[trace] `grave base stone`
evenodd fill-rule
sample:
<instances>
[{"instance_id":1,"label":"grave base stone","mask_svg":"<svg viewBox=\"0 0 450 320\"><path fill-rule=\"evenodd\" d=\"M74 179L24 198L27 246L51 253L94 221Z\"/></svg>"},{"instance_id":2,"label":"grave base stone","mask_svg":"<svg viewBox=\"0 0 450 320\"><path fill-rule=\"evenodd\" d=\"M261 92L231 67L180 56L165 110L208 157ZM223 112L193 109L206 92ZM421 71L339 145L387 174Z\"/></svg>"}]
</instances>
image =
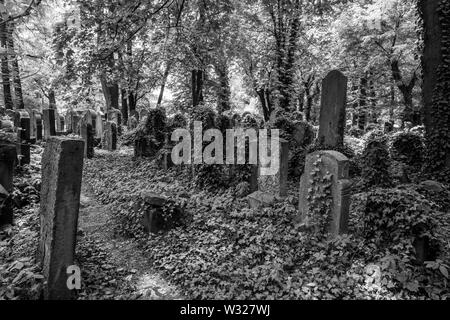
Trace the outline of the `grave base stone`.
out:
<instances>
[{"instance_id":1,"label":"grave base stone","mask_svg":"<svg viewBox=\"0 0 450 320\"><path fill-rule=\"evenodd\" d=\"M264 192L260 191L256 191L248 196L247 198L249 206L253 209L257 209L266 207L270 207L276 201L275 196L269 193Z\"/></svg>"}]
</instances>

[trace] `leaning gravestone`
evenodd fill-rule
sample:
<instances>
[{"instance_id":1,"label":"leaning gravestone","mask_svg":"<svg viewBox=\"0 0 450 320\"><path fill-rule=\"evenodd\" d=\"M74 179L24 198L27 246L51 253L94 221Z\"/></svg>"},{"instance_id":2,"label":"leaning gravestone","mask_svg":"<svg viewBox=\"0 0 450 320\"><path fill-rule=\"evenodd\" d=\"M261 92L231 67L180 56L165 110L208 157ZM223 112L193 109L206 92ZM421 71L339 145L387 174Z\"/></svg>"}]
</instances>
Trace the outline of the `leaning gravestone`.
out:
<instances>
[{"instance_id":1,"label":"leaning gravestone","mask_svg":"<svg viewBox=\"0 0 450 320\"><path fill-rule=\"evenodd\" d=\"M40 216L41 226L38 256L42 265L45 284L44 289L44 299L51 300L66 300L72 298L72 293L67 286L67 267L74 265L74 260L82 178L84 144L82 140L75 140L58 137L51 137L48 141L42 159L42 182Z\"/></svg>"},{"instance_id":2,"label":"leaning gravestone","mask_svg":"<svg viewBox=\"0 0 450 320\"><path fill-rule=\"evenodd\" d=\"M19 160L20 165L25 165L30 164L31 160L31 145L30 147L31 139L31 120L28 112L24 110L17 110L16 113L16 120L18 124L18 139L19 143L18 148L18 153L20 156L20 162Z\"/></svg>"},{"instance_id":3,"label":"leaning gravestone","mask_svg":"<svg viewBox=\"0 0 450 320\"><path fill-rule=\"evenodd\" d=\"M300 198L299 203L300 219L302 223L308 226L316 223L322 214L326 214L325 221L329 221L328 231L333 237L347 232L349 214L351 181L349 179L349 159L339 152L333 151L318 151L307 156L305 167L305 171L301 179L300 188Z\"/></svg>"},{"instance_id":4,"label":"leaning gravestone","mask_svg":"<svg viewBox=\"0 0 450 320\"><path fill-rule=\"evenodd\" d=\"M98 139L102 139L103 135L104 127L103 117L101 113L97 113L95 119L95 128L96 138Z\"/></svg>"},{"instance_id":5,"label":"leaning gravestone","mask_svg":"<svg viewBox=\"0 0 450 320\"><path fill-rule=\"evenodd\" d=\"M113 122L110 121L106 122L104 133L103 132L102 145L103 149L110 151L113 151L117 149L117 127L115 123Z\"/></svg>"},{"instance_id":6,"label":"leaning gravestone","mask_svg":"<svg viewBox=\"0 0 450 320\"><path fill-rule=\"evenodd\" d=\"M43 114L44 132L44 139L47 140L51 137L56 135L56 129L55 124L56 126L55 117L55 110L53 109L45 109L47 110L43 110Z\"/></svg>"},{"instance_id":7,"label":"leaning gravestone","mask_svg":"<svg viewBox=\"0 0 450 320\"><path fill-rule=\"evenodd\" d=\"M5 143L1 142L0 145L0 227L9 224L13 224L13 203L11 197L13 190L13 180L14 168L17 156L17 152L16 145L9 143Z\"/></svg>"},{"instance_id":8,"label":"leaning gravestone","mask_svg":"<svg viewBox=\"0 0 450 320\"><path fill-rule=\"evenodd\" d=\"M279 169L278 173L274 175L264 176L260 175L258 180L259 190L263 192L269 193L281 197L286 197L288 191L287 186L288 180L289 158L289 142L284 139L279 139L280 143L279 165Z\"/></svg>"},{"instance_id":9,"label":"leaning gravestone","mask_svg":"<svg viewBox=\"0 0 450 320\"><path fill-rule=\"evenodd\" d=\"M322 93L320 119L320 126L318 140L320 144L330 147L340 146L343 144L346 119L347 87L347 78L340 71L334 70L329 73L322 82Z\"/></svg>"}]
</instances>

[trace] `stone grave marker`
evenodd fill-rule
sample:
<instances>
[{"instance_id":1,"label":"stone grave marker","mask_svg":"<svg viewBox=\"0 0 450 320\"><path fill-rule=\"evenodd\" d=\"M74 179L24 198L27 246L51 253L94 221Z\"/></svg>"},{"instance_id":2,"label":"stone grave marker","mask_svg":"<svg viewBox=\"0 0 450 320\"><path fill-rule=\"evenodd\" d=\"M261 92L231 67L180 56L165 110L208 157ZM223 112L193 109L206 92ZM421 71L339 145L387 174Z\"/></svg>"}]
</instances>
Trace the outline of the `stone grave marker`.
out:
<instances>
[{"instance_id":1,"label":"stone grave marker","mask_svg":"<svg viewBox=\"0 0 450 320\"><path fill-rule=\"evenodd\" d=\"M13 177L15 164L17 157L17 149L15 144L9 143L0 142L0 227L13 223L13 204L12 200L11 195L13 191Z\"/></svg>"},{"instance_id":2,"label":"stone grave marker","mask_svg":"<svg viewBox=\"0 0 450 320\"><path fill-rule=\"evenodd\" d=\"M333 237L347 232L349 215L351 182L349 179L349 159L339 152L333 151L318 151L307 156L305 166L305 172L301 178L300 187L300 196L299 203L300 221L307 226L311 225L319 218L314 210L322 208L326 205L327 201L331 200L330 207L326 209L331 217L329 217L330 223L328 228L329 232Z\"/></svg>"},{"instance_id":3,"label":"stone grave marker","mask_svg":"<svg viewBox=\"0 0 450 320\"><path fill-rule=\"evenodd\" d=\"M20 157L19 161L20 165L26 165L30 164L31 158L31 120L29 114L26 110L17 110L16 113L16 120L18 124L17 131L19 144L18 147L18 153Z\"/></svg>"},{"instance_id":4,"label":"stone grave marker","mask_svg":"<svg viewBox=\"0 0 450 320\"><path fill-rule=\"evenodd\" d=\"M103 134L102 143L103 149L110 151L113 151L117 149L117 127L115 123L110 121L107 121L105 125L105 129Z\"/></svg>"},{"instance_id":5,"label":"stone grave marker","mask_svg":"<svg viewBox=\"0 0 450 320\"><path fill-rule=\"evenodd\" d=\"M74 265L74 260L79 209L82 177L84 141L59 137L52 137L48 139L42 160L42 181L40 214L41 226L38 256L43 268L44 282L44 300L67 300L73 298L72 293L67 286L67 267Z\"/></svg>"},{"instance_id":6,"label":"stone grave marker","mask_svg":"<svg viewBox=\"0 0 450 320\"><path fill-rule=\"evenodd\" d=\"M43 139L43 125L42 114L41 114L37 112L35 113L36 129L36 140L38 141L42 141Z\"/></svg>"},{"instance_id":7,"label":"stone grave marker","mask_svg":"<svg viewBox=\"0 0 450 320\"><path fill-rule=\"evenodd\" d=\"M45 109L44 111L43 109L43 114L44 134L44 139L47 140L51 137L56 135L56 130L55 123L56 125L55 118L55 110L53 109Z\"/></svg>"},{"instance_id":8,"label":"stone grave marker","mask_svg":"<svg viewBox=\"0 0 450 320\"><path fill-rule=\"evenodd\" d=\"M322 92L320 118L320 125L318 139L320 144L332 147L341 146L343 143L346 120L347 87L347 78L339 71L333 69L325 78L322 82Z\"/></svg>"},{"instance_id":9,"label":"stone grave marker","mask_svg":"<svg viewBox=\"0 0 450 320\"><path fill-rule=\"evenodd\" d=\"M286 197L288 192L288 188L287 184L288 180L289 158L289 142L284 139L279 139L280 143L280 155L279 162L280 166L279 170L277 174L273 176L264 176L260 175L258 179L258 185L260 191L269 193L279 197Z\"/></svg>"},{"instance_id":10,"label":"stone grave marker","mask_svg":"<svg viewBox=\"0 0 450 320\"><path fill-rule=\"evenodd\" d=\"M90 159L94 158L94 139L93 128L91 123L87 123L83 121L82 120L80 130L81 132L81 136L84 142L84 157Z\"/></svg>"}]
</instances>

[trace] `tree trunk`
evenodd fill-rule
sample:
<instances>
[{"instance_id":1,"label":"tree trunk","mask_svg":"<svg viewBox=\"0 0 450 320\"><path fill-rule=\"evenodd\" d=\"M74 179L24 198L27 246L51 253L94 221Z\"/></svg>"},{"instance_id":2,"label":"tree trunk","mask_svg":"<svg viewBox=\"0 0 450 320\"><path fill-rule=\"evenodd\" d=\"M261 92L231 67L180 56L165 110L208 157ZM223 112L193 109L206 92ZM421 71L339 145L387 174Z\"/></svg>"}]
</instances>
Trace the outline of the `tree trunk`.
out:
<instances>
[{"instance_id":1,"label":"tree trunk","mask_svg":"<svg viewBox=\"0 0 450 320\"><path fill-rule=\"evenodd\" d=\"M49 109L56 109L56 98L55 91L52 89L50 89L48 95Z\"/></svg>"},{"instance_id":2,"label":"tree trunk","mask_svg":"<svg viewBox=\"0 0 450 320\"><path fill-rule=\"evenodd\" d=\"M201 103L203 102L203 92L204 76L204 72L201 70L192 70L192 90L193 102L193 106L196 107Z\"/></svg>"},{"instance_id":3,"label":"tree trunk","mask_svg":"<svg viewBox=\"0 0 450 320\"><path fill-rule=\"evenodd\" d=\"M169 76L171 67L171 63L169 62L168 61L164 72L160 90L160 93L158 98L157 107L160 107L162 103L165 89L166 83Z\"/></svg>"},{"instance_id":4,"label":"tree trunk","mask_svg":"<svg viewBox=\"0 0 450 320\"><path fill-rule=\"evenodd\" d=\"M127 92L125 89L121 89L121 103L122 109L121 107L122 113L122 124L124 125L128 125L129 112L128 109L128 97Z\"/></svg>"},{"instance_id":5,"label":"tree trunk","mask_svg":"<svg viewBox=\"0 0 450 320\"><path fill-rule=\"evenodd\" d=\"M262 88L256 91L259 98L261 105L265 121L269 121L270 119L271 114L273 110L270 99L270 93L268 89L264 89Z\"/></svg>"},{"instance_id":6,"label":"tree trunk","mask_svg":"<svg viewBox=\"0 0 450 320\"><path fill-rule=\"evenodd\" d=\"M229 82L228 73L228 69L225 61L221 61L220 65L216 65L216 72L218 76L219 80L219 86L217 91L218 103L218 110L219 114L220 114L231 109L230 99L231 95L231 91Z\"/></svg>"},{"instance_id":7,"label":"tree trunk","mask_svg":"<svg viewBox=\"0 0 450 320\"><path fill-rule=\"evenodd\" d=\"M367 122L367 90L368 82L367 77L362 77L364 78L360 78L359 95L359 100L358 121L358 128L361 130L365 130L365 129Z\"/></svg>"},{"instance_id":8,"label":"tree trunk","mask_svg":"<svg viewBox=\"0 0 450 320\"><path fill-rule=\"evenodd\" d=\"M418 5L419 12L423 21L423 27L424 47L422 59L423 81L423 91L424 113L427 140L428 156L426 170L435 178L444 182L450 183L450 107L449 103L450 99L450 92L448 85L450 78L450 66L448 62L450 59L450 48L447 41L450 37L450 24L448 18L448 12L450 12L450 3L446 0L419 0Z\"/></svg>"},{"instance_id":9,"label":"tree trunk","mask_svg":"<svg viewBox=\"0 0 450 320\"><path fill-rule=\"evenodd\" d=\"M10 81L10 76L8 56L7 54L1 54L1 64L2 78L3 86L4 104L6 109L10 110L14 110L14 105L12 97ZM1 46L6 52L7 48L7 28L6 24L0 24L0 40ZM3 22L3 20L0 16L0 22Z\"/></svg>"},{"instance_id":10,"label":"tree trunk","mask_svg":"<svg viewBox=\"0 0 450 320\"><path fill-rule=\"evenodd\" d=\"M9 52L12 56L11 61L13 80L15 97L16 107L18 109L24 109L24 104L20 74L20 70L17 57L14 46L14 41L13 37L14 25L10 23L7 27L7 39Z\"/></svg>"}]
</instances>

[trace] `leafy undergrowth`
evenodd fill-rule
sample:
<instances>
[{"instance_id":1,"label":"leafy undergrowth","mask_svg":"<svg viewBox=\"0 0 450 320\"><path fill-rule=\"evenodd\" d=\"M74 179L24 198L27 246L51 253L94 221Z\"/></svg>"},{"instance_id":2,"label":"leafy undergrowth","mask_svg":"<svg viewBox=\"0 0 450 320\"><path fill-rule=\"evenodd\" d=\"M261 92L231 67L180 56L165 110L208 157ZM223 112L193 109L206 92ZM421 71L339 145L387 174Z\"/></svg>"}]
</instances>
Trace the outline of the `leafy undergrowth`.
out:
<instances>
[{"instance_id":1,"label":"leafy undergrowth","mask_svg":"<svg viewBox=\"0 0 450 320\"><path fill-rule=\"evenodd\" d=\"M169 281L181 287L188 297L196 299L430 299L448 298L448 264L439 259L422 266L415 266L411 258L411 249L406 242L387 247L380 248L372 241L356 235L343 236L333 241L322 240L312 234L303 232L293 222L297 214L297 187L292 186L289 197L285 201L276 203L272 209L250 210L245 201L236 197L234 189L209 191L194 189L189 170L173 169L168 172L159 171L151 161L134 161L130 155L118 153L103 153L86 164L84 179L93 189L99 200L104 204L111 204L118 232L134 237L142 243L155 268L163 273ZM151 191L176 199L185 199L190 220L187 225L156 235L144 235L141 229L139 211L133 210L137 195L143 191ZM352 225L357 224L361 216L357 213L352 215ZM122 223L125 216L127 223Z\"/></svg>"}]
</instances>

